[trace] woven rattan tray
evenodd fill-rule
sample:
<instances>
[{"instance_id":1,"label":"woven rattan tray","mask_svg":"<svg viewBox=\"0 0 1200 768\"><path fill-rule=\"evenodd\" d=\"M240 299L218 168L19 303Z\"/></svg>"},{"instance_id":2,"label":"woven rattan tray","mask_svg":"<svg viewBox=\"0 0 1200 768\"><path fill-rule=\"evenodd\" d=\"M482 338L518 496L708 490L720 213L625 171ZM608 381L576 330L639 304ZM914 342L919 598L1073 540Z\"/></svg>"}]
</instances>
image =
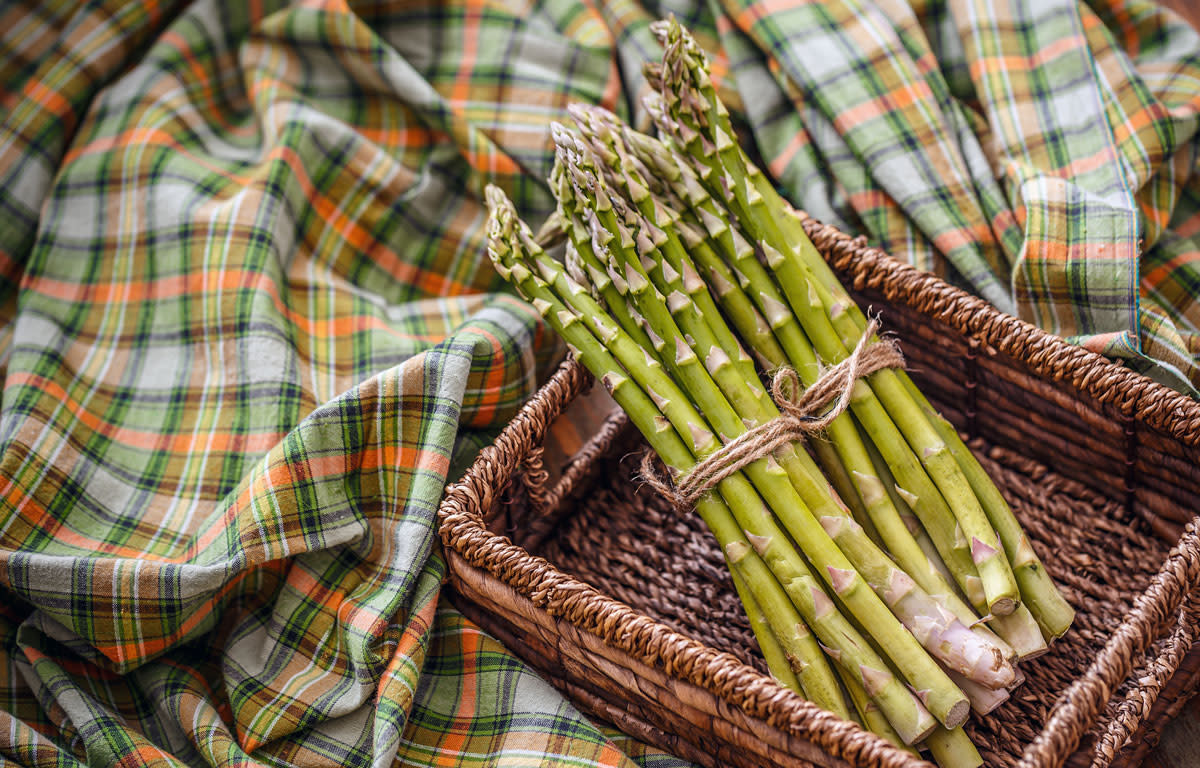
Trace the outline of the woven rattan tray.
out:
<instances>
[{"instance_id":1,"label":"woven rattan tray","mask_svg":"<svg viewBox=\"0 0 1200 768\"><path fill-rule=\"evenodd\" d=\"M962 430L1015 509L1044 561L1079 612L1074 629L1048 653L1021 666L1028 680L1002 708L967 725L989 766L1136 765L1156 740L1158 728L1191 696L1200 677L1195 586L1200 579L1200 544L1193 519L1200 504L1200 404L1094 355L1066 344L818 222L805 222L811 237L861 303L872 308L902 343L912 375L937 407ZM572 457L543 450L550 425L570 408L596 408L580 397L592 382L579 366L567 362L447 493L439 513L454 600L464 612L540 670L581 708L669 751L710 766L912 766L925 764L803 701L768 678L715 545L695 516L677 513L637 483L635 459L643 444L615 412Z\"/></svg>"}]
</instances>

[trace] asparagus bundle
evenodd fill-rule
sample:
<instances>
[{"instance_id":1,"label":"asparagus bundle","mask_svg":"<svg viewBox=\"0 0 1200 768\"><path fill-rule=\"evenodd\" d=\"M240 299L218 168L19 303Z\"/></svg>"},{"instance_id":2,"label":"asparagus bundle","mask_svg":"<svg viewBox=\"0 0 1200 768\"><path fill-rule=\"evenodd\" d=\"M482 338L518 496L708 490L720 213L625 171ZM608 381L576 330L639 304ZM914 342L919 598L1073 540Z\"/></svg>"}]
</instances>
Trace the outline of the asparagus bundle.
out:
<instances>
[{"instance_id":1,"label":"asparagus bundle","mask_svg":"<svg viewBox=\"0 0 1200 768\"><path fill-rule=\"evenodd\" d=\"M961 729L971 707L983 715L1001 703L1020 678L1016 662L1039 653L1070 626L1074 613L1052 583L1006 503L952 427L939 417L903 371L882 364L842 385L838 404L820 420L824 434L799 444L778 429L781 406L807 432L777 385L770 393L759 375L783 369L812 391L830 390L830 365L841 375L854 370L877 335L803 233L800 220L737 145L728 116L709 80L706 60L686 32L673 21L654 26L666 52L661 63L646 68L655 93L647 101L661 138L639 134L599 107L572 107L576 131L555 124L556 161L550 181L559 204L555 222L566 234L566 256L561 262L545 252L500 190L489 187L489 253L498 271L530 301L624 409L673 477L695 489L687 497L721 546L765 658L777 679L817 704L902 745L924 744L944 766L979 765L979 755Z\"/></svg>"}]
</instances>

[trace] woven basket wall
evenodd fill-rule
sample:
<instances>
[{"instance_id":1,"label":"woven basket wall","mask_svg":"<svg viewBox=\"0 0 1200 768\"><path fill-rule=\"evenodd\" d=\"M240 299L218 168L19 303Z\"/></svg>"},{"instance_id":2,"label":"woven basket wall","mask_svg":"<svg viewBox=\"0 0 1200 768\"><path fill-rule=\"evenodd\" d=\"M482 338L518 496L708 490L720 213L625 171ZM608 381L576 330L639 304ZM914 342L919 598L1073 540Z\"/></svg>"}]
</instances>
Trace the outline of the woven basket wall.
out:
<instances>
[{"instance_id":1,"label":"woven basket wall","mask_svg":"<svg viewBox=\"0 0 1200 768\"><path fill-rule=\"evenodd\" d=\"M1087 352L1070 346L810 219L806 224L810 236L863 306L869 306L899 339L914 378L937 407L964 433L1024 524L1039 554L1079 613L1075 626L1047 655L1021 664L1028 681L998 710L967 725L989 766L1136 765L1157 740L1158 729L1182 706L1200 681L1196 587L1200 579L1200 546L1194 521L1200 501L1200 404ZM455 602L463 611L536 667L583 709L651 743L708 766L913 766L926 764L801 700L769 679L717 549L695 515L681 514L638 485L635 461L645 444L615 412L574 455L550 462L543 447L549 428L568 408L596 410L595 402L581 397L592 381L579 366L567 362L459 481L449 487L439 513Z\"/></svg>"}]
</instances>

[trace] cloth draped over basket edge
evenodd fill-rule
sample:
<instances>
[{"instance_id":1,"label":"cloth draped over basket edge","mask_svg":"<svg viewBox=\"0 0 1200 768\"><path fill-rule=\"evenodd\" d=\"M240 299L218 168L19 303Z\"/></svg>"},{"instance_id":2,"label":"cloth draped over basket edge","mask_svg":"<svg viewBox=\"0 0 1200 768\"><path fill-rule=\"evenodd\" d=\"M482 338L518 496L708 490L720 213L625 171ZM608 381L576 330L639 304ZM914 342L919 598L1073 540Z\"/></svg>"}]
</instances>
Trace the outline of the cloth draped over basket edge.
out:
<instances>
[{"instance_id":1,"label":"cloth draped over basket edge","mask_svg":"<svg viewBox=\"0 0 1200 768\"><path fill-rule=\"evenodd\" d=\"M21 764L115 763L468 764L517 753L622 765L621 745L643 765L675 762L626 740L609 741L513 657L436 599L443 564L434 549L433 514L444 483L528 395L560 349L484 265L480 189L500 183L534 222L550 211L548 125L570 100L601 102L642 126L640 62L658 55L646 24L671 11L697 32L758 153L798 205L1049 328L1184 387L1197 383L1193 357L1197 36L1143 3L1085 6L976 4L678 2L385 4L29 3L0 12L0 270L4 283L0 477L4 477L0 581L19 601L4 605L0 700L10 737L0 754Z\"/></svg>"}]
</instances>

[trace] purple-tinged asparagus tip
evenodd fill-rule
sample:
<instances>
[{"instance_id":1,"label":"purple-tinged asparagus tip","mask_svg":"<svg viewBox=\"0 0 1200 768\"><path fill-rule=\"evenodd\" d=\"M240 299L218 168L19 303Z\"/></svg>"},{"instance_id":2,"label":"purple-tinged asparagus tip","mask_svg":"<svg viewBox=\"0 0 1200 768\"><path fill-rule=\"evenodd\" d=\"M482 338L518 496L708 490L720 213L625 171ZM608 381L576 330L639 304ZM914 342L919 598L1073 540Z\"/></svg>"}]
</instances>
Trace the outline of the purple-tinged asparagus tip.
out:
<instances>
[{"instance_id":1,"label":"purple-tinged asparagus tip","mask_svg":"<svg viewBox=\"0 0 1200 768\"><path fill-rule=\"evenodd\" d=\"M869 666L860 664L859 669L862 679L863 687L870 697L877 697L893 679L892 675L889 671L883 670L879 670Z\"/></svg>"},{"instance_id":2,"label":"purple-tinged asparagus tip","mask_svg":"<svg viewBox=\"0 0 1200 768\"><path fill-rule=\"evenodd\" d=\"M771 537L753 534L748 531L744 531L748 540L760 556L766 552L772 541Z\"/></svg>"},{"instance_id":3,"label":"purple-tinged asparagus tip","mask_svg":"<svg viewBox=\"0 0 1200 768\"><path fill-rule=\"evenodd\" d=\"M814 585L810 588L814 606L814 612L816 619L820 620L828 616L834 612L835 606L831 600L820 587Z\"/></svg>"},{"instance_id":4,"label":"purple-tinged asparagus tip","mask_svg":"<svg viewBox=\"0 0 1200 768\"><path fill-rule=\"evenodd\" d=\"M839 649L834 649L829 647L818 641L818 644L824 653L836 662L840 662L842 655L842 651Z\"/></svg>"},{"instance_id":5,"label":"purple-tinged asparagus tip","mask_svg":"<svg viewBox=\"0 0 1200 768\"><path fill-rule=\"evenodd\" d=\"M973 561L977 566L986 561L997 554L998 549L982 541L976 537L972 537L971 542L971 556Z\"/></svg>"},{"instance_id":6,"label":"purple-tinged asparagus tip","mask_svg":"<svg viewBox=\"0 0 1200 768\"><path fill-rule=\"evenodd\" d=\"M853 587L856 582L857 572L849 569L842 569L831 566L827 566L827 571L829 575L831 584L836 594L843 595Z\"/></svg>"}]
</instances>

